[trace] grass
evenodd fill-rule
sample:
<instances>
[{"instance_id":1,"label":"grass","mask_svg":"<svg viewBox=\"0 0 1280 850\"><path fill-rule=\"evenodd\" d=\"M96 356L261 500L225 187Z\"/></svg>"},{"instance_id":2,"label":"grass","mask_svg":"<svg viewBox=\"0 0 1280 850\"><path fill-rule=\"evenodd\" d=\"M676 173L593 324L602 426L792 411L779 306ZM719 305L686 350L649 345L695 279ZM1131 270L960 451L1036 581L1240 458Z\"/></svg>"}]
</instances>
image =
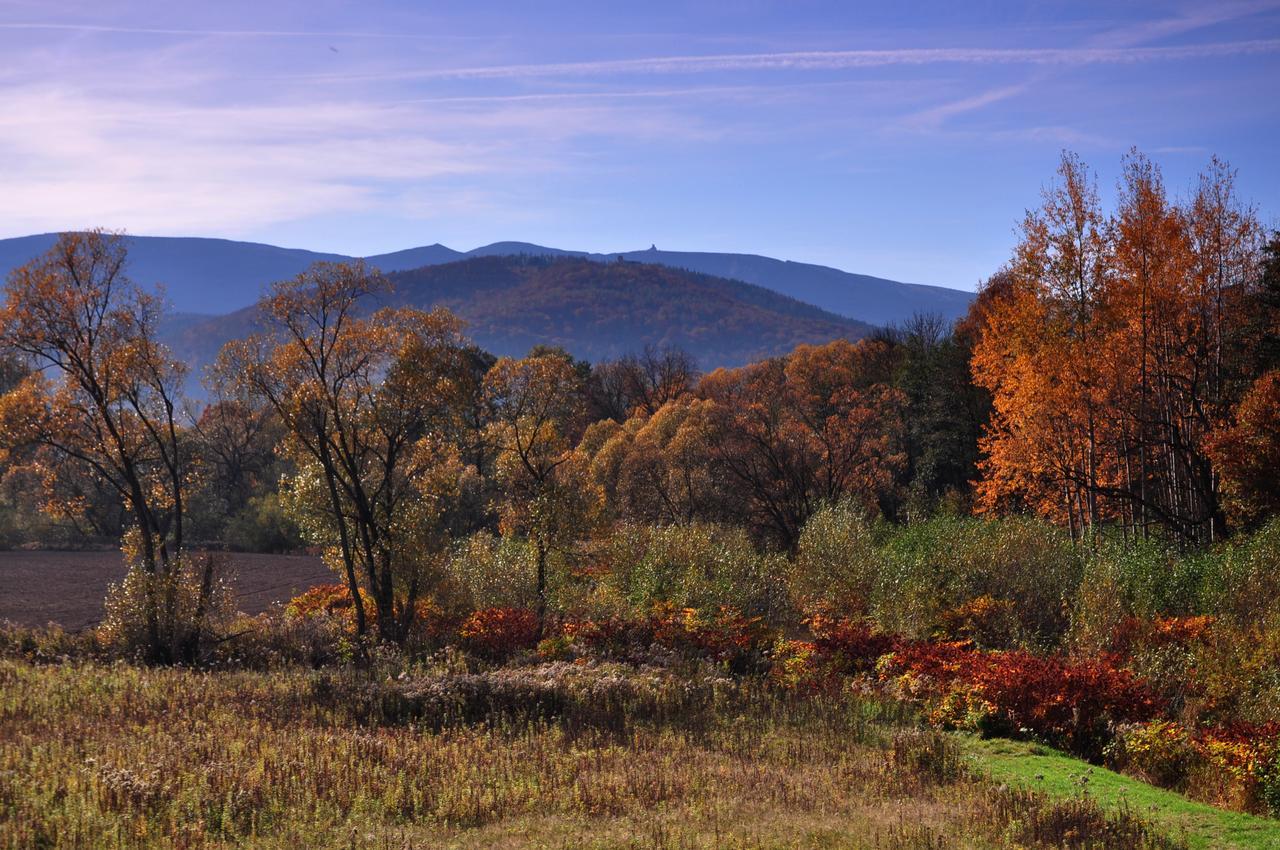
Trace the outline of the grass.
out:
<instances>
[{"instance_id":1,"label":"grass","mask_svg":"<svg viewBox=\"0 0 1280 850\"><path fill-rule=\"evenodd\" d=\"M755 689L705 672L562 664L471 674L437 671L321 672L291 669L270 672L206 672L91 663L34 664L0 660L0 848L340 848L477 847L698 848L1177 847L1131 814L1106 814L1092 804L999 785L967 770L951 736L917 729L892 707L849 696L803 699Z\"/></svg>"},{"instance_id":2,"label":"grass","mask_svg":"<svg viewBox=\"0 0 1280 850\"><path fill-rule=\"evenodd\" d=\"M1167 834L1181 837L1191 848L1256 848L1260 850L1280 850L1280 822L1237 812L1225 811L1100 767L1095 767L1054 750L1034 744L1000 739L983 740L972 736L960 736L963 750L975 768L995 781L1039 791L1059 799L1079 797L1084 792L1106 811L1126 810L1135 812Z\"/></svg>"}]
</instances>

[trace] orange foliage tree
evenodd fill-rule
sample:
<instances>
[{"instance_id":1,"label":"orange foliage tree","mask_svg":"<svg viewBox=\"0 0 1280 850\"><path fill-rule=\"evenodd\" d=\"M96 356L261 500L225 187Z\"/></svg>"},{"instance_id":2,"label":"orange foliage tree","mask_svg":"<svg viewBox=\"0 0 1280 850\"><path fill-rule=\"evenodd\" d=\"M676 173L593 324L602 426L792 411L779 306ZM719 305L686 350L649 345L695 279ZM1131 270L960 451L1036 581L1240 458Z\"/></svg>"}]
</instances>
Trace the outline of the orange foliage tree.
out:
<instances>
[{"instance_id":1,"label":"orange foliage tree","mask_svg":"<svg viewBox=\"0 0 1280 850\"><path fill-rule=\"evenodd\" d=\"M1106 218L1087 169L1074 155L1064 154L1057 184L1045 192L1043 207L1028 214L1013 258L1001 276L998 297L980 299L979 334L972 362L975 381L992 393L994 411L982 444L985 454L978 494L980 507L989 510L1020 504L1068 525L1081 535L1111 520L1140 535L1160 526L1184 540L1213 540L1226 530L1220 484L1208 451L1210 436L1229 422L1243 389L1250 310L1256 299L1260 231L1254 211L1237 201L1233 172L1215 159L1201 178L1191 201L1180 206L1169 201L1157 166L1134 151L1126 158L1117 213Z\"/></svg>"},{"instance_id":2,"label":"orange foliage tree","mask_svg":"<svg viewBox=\"0 0 1280 850\"><path fill-rule=\"evenodd\" d=\"M741 518L784 548L793 548L806 520L823 504L854 496L876 508L895 486L895 475L906 462L901 448L904 396L886 382L892 354L885 342L837 340L820 346L801 345L788 356L735 369L719 369L703 378L697 393L714 403L711 417L714 434L707 444L713 469L735 493L734 508Z\"/></svg>"}]
</instances>

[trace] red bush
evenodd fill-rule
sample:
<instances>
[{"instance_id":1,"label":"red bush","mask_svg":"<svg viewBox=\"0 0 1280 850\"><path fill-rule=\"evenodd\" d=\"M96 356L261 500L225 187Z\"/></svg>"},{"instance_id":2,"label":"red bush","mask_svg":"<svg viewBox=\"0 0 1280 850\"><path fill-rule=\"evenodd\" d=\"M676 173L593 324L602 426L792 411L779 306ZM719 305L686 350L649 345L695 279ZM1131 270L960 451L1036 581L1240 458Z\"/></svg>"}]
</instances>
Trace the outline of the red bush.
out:
<instances>
[{"instance_id":1,"label":"red bush","mask_svg":"<svg viewBox=\"0 0 1280 850\"><path fill-rule=\"evenodd\" d=\"M821 614L814 614L805 621L809 629L816 654L834 669L844 673L865 672L872 670L880 658L893 650L895 641L890 635L875 631L866 621L832 617Z\"/></svg>"},{"instance_id":2,"label":"red bush","mask_svg":"<svg viewBox=\"0 0 1280 850\"><path fill-rule=\"evenodd\" d=\"M959 690L968 696L967 704L986 704L1002 726L1025 730L1086 757L1097 758L1113 723L1144 721L1156 716L1161 708L1160 702L1145 682L1107 661L1038 656L1024 651L985 652L957 643L915 643L898 648L882 673L911 677L917 693L923 692L927 700L944 701Z\"/></svg>"},{"instance_id":3,"label":"red bush","mask_svg":"<svg viewBox=\"0 0 1280 850\"><path fill-rule=\"evenodd\" d=\"M1215 618L1205 615L1179 617L1156 617L1152 619L1130 616L1119 623L1112 634L1110 643L1112 650L1123 655L1129 655L1141 650L1173 645L1187 647L1204 640L1215 624Z\"/></svg>"},{"instance_id":4,"label":"red bush","mask_svg":"<svg viewBox=\"0 0 1280 850\"><path fill-rule=\"evenodd\" d=\"M744 655L763 646L767 634L760 617L747 617L734 609L722 606L718 611L711 613L691 608L679 609L664 607L657 610L652 621L654 642L667 648L685 654L712 658L722 661L727 661Z\"/></svg>"},{"instance_id":5,"label":"red bush","mask_svg":"<svg viewBox=\"0 0 1280 850\"><path fill-rule=\"evenodd\" d=\"M463 646L468 650L483 657L498 660L507 658L520 651L533 648L537 643L540 631L538 618L535 612L525 609L497 607L474 611L459 629L459 637Z\"/></svg>"}]
</instances>

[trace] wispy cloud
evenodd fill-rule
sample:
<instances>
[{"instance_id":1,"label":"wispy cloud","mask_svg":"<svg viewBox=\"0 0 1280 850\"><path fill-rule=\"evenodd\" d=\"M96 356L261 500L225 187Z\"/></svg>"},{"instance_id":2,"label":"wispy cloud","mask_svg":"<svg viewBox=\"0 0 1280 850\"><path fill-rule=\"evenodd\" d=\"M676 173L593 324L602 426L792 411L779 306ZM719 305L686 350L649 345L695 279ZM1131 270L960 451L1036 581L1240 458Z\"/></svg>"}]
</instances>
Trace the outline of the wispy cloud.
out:
<instances>
[{"instance_id":1,"label":"wispy cloud","mask_svg":"<svg viewBox=\"0 0 1280 850\"><path fill-rule=\"evenodd\" d=\"M947 120L956 116L984 108L991 105L1025 93L1032 87L1030 82L990 89L971 96L958 99L908 115L899 122L902 127L915 130L930 130L938 128Z\"/></svg>"},{"instance_id":2,"label":"wispy cloud","mask_svg":"<svg viewBox=\"0 0 1280 850\"><path fill-rule=\"evenodd\" d=\"M0 162L6 163L4 230L17 233L98 223L143 232L243 232L254 227L330 212L382 209L418 210L447 208L447 197L465 196L473 208L484 186L514 177L525 179L566 168L566 152L575 139L614 133L641 139L714 138L714 130L669 115L660 104L622 116L610 104L493 104L479 110L412 108L399 104L331 100L317 103L192 106L91 97L72 89L35 87L6 92L6 109L0 113Z\"/></svg>"},{"instance_id":3,"label":"wispy cloud","mask_svg":"<svg viewBox=\"0 0 1280 850\"><path fill-rule=\"evenodd\" d=\"M837 70L896 66L916 66L942 64L1015 65L1074 65L1127 64L1205 59L1280 52L1280 38L1173 46L1128 48L1089 47L1073 48L925 48L874 50L808 51L794 52L655 57L613 60L425 69L374 72L307 75L307 79L326 80L497 79L545 77L602 76L630 74L686 74L731 71L772 71Z\"/></svg>"},{"instance_id":4,"label":"wispy cloud","mask_svg":"<svg viewBox=\"0 0 1280 850\"><path fill-rule=\"evenodd\" d=\"M334 31L249 29L195 29L99 25L82 23L30 22L0 22L0 30L31 31L54 31L109 34L250 38L355 38L409 40L426 40L443 36L437 36L397 33L339 30Z\"/></svg>"}]
</instances>

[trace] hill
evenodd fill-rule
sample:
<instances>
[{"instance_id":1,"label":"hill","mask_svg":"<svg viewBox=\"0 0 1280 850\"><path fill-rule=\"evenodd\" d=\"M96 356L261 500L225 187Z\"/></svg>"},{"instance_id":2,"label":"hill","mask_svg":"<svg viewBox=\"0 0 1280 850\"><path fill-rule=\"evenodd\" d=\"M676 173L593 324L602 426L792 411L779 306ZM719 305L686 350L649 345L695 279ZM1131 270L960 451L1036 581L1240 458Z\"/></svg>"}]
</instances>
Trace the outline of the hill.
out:
<instances>
[{"instance_id":1,"label":"hill","mask_svg":"<svg viewBox=\"0 0 1280 850\"><path fill-rule=\"evenodd\" d=\"M791 350L796 344L825 342L835 338L860 338L873 330L871 325L837 316L757 286L664 266L626 262L605 263L577 257L541 257L525 255L479 257L387 275L394 287L388 303L419 307L446 306L468 322L468 334L482 347L496 354L522 355L537 343L562 346L577 356L595 361L638 350L647 344L680 346L694 355L703 368L738 365ZM252 332L256 324L256 309L246 308L227 315L194 321L188 316L177 317L166 326L166 341L197 369L211 362L224 341Z\"/></svg>"},{"instance_id":2,"label":"hill","mask_svg":"<svg viewBox=\"0 0 1280 850\"><path fill-rule=\"evenodd\" d=\"M951 321L964 315L975 294L937 286L904 283L872 276L852 273L829 267L748 254L661 251L656 248L607 256L649 263L655 263L743 281L767 288L819 307L829 312L879 325L899 323L918 313L935 313Z\"/></svg>"},{"instance_id":3,"label":"hill","mask_svg":"<svg viewBox=\"0 0 1280 850\"><path fill-rule=\"evenodd\" d=\"M438 243L364 258L385 272L396 272L474 257L517 255L575 257L604 262L626 259L744 281L811 304L841 316L875 324L902 322L918 312L936 313L951 319L963 314L974 295L970 292L904 283L820 266L746 254L660 251L656 249L608 254L593 254L518 242L499 242L461 253ZM130 274L143 285L163 283L173 308L181 313L224 314L252 304L270 282L294 276L316 261L352 259L343 255L221 239L130 236L129 240ZM46 250L56 238L54 233L0 240L0 277Z\"/></svg>"}]
</instances>

